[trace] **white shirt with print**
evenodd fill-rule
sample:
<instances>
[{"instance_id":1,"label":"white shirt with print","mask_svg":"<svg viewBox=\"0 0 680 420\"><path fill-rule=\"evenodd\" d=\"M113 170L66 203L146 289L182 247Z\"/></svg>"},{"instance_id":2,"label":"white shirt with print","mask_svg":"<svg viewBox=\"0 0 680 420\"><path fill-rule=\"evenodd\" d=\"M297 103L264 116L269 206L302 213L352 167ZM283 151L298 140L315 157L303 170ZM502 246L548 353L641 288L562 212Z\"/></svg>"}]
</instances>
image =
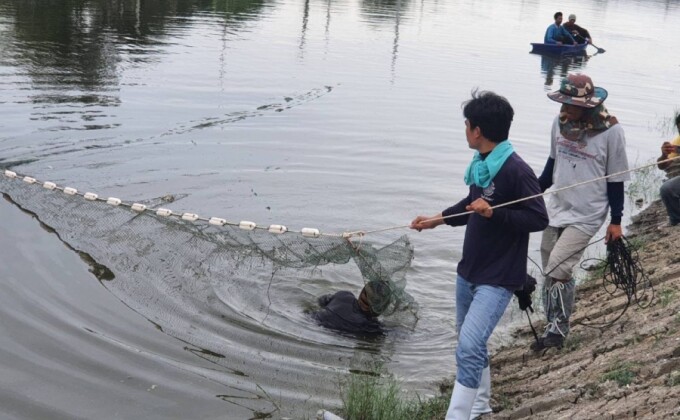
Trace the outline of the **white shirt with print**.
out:
<instances>
[{"instance_id":1,"label":"white shirt with print","mask_svg":"<svg viewBox=\"0 0 680 420\"><path fill-rule=\"evenodd\" d=\"M629 169L625 145L625 135L620 123L592 137L586 136L585 140L576 141L568 140L561 135L559 128L559 116L553 123L551 135L551 148L550 157L555 160L552 189L558 189L607 175L627 170ZM547 196L547 208L550 220L550 226L560 228L572 226L592 236L600 229L607 217L609 207L606 182L624 182L631 179L627 173L561 191Z\"/></svg>"}]
</instances>

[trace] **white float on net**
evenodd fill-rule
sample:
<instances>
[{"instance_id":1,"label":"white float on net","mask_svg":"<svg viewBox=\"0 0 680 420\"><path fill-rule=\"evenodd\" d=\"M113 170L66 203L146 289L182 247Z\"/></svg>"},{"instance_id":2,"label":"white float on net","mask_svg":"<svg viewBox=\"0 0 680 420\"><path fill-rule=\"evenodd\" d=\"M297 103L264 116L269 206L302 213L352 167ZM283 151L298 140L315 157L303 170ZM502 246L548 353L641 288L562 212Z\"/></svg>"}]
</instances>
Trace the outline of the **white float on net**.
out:
<instances>
[{"instance_id":1,"label":"white float on net","mask_svg":"<svg viewBox=\"0 0 680 420\"><path fill-rule=\"evenodd\" d=\"M288 229L284 226L282 225L278 225L274 224L269 226L268 230L270 233L281 234L285 233Z\"/></svg>"}]
</instances>

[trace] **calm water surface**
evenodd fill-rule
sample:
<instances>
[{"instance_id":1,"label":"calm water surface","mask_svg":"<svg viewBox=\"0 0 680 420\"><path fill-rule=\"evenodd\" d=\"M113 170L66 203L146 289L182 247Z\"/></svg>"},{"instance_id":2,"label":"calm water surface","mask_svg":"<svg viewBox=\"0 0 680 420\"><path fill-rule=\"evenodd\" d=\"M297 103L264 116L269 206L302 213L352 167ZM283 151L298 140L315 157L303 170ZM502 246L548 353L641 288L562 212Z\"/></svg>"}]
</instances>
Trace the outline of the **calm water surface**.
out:
<instances>
[{"instance_id":1,"label":"calm water surface","mask_svg":"<svg viewBox=\"0 0 680 420\"><path fill-rule=\"evenodd\" d=\"M471 155L466 145L460 105L476 86L506 95L517 111L511 134L517 152L539 173L548 153L548 132L559 107L544 96L570 71L584 71L609 91L608 108L625 127L632 166L656 157L660 143L671 135L671 117L680 107L680 55L674 53L680 34L680 1L583 1L573 10L556 1L321 0L317 1L138 0L61 2L0 0L0 166L77 188L133 200L167 195L187 195L172 208L228 218L339 232L407 224L417 214L435 214L467 193L461 177ZM429 233L387 232L372 239L382 243L410 233L416 252L407 288L421 306L416 331L396 334L383 344L341 337L311 325L302 313L320 293L361 288L360 280L347 278L280 289L270 322L250 323L241 297L224 298L225 307L240 308L217 335L199 319L187 330L151 323L155 302L148 302L148 312L135 310L134 297L97 281L81 258L30 216L5 200L0 203L2 321L0 412L8 418L270 418L311 416L318 407L338 405L338 381L348 372L378 361L416 392L433 393L435 381L451 375L454 368L453 280L464 230L442 228ZM606 53L557 60L528 53L529 43L540 41L556 10L575 14ZM532 255L538 247L537 235L532 240ZM124 282L126 273L117 273L116 281Z\"/></svg>"}]
</instances>

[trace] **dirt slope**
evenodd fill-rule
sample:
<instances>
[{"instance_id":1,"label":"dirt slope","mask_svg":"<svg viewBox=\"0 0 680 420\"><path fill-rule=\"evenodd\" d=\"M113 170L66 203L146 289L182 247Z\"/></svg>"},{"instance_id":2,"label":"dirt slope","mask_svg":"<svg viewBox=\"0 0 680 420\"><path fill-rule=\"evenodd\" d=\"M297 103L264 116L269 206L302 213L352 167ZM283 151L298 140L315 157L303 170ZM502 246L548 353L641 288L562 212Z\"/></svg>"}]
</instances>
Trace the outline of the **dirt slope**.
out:
<instances>
[{"instance_id":1,"label":"dirt slope","mask_svg":"<svg viewBox=\"0 0 680 420\"><path fill-rule=\"evenodd\" d=\"M628 238L639 247L638 251L642 265L652 282L656 294L652 304L644 310L633 303L624 315L610 327L585 327L583 323L602 324L615 318L626 303L625 295L620 290L612 296L603 289L601 275L578 286L576 307L572 320L572 330L563 350L551 349L537 354L528 349L534 339L528 325L517 332L512 344L499 349L492 358L492 404L495 414L486 417L493 419L568 419L622 419L633 418L656 419L680 418L680 226L658 230L657 226L666 220L665 210L658 201L635 217L635 221L627 230ZM543 314L536 314L532 317L540 334L543 329Z\"/></svg>"}]
</instances>

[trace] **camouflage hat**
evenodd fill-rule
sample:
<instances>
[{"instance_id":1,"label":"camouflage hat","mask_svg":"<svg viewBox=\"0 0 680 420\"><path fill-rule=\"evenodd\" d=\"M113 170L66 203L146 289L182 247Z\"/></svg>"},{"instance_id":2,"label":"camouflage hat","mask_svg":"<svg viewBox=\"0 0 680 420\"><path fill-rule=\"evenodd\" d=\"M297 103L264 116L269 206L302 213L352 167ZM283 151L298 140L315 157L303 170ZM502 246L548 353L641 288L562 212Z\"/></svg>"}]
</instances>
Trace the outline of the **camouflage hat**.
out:
<instances>
[{"instance_id":1,"label":"camouflage hat","mask_svg":"<svg viewBox=\"0 0 680 420\"><path fill-rule=\"evenodd\" d=\"M567 78L562 79L560 89L557 91L546 94L549 98L557 102L587 108L593 108L601 104L607 98L608 94L604 88L594 86L592 80L589 76L582 74L570 74Z\"/></svg>"},{"instance_id":2,"label":"camouflage hat","mask_svg":"<svg viewBox=\"0 0 680 420\"><path fill-rule=\"evenodd\" d=\"M388 307L392 300L392 291L389 282L382 280L374 280L366 283L364 288L372 314L378 315L382 314Z\"/></svg>"}]
</instances>

